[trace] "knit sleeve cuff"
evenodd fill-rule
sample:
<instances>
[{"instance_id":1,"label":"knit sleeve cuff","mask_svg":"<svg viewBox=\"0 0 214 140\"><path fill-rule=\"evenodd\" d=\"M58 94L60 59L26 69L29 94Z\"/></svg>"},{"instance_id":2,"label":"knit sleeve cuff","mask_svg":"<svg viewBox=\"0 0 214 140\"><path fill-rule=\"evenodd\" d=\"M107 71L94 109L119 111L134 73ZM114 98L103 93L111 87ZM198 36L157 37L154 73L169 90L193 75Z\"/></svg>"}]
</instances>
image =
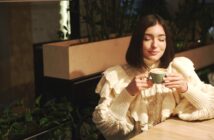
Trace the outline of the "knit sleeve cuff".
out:
<instances>
[{"instance_id":1,"label":"knit sleeve cuff","mask_svg":"<svg viewBox=\"0 0 214 140\"><path fill-rule=\"evenodd\" d=\"M112 113L115 117L119 119L124 118L128 115L127 114L129 107L131 103L134 99L137 96L132 96L125 88L119 95L112 103L110 107L110 109Z\"/></svg>"},{"instance_id":2,"label":"knit sleeve cuff","mask_svg":"<svg viewBox=\"0 0 214 140\"><path fill-rule=\"evenodd\" d=\"M206 94L202 93L200 89L190 84L188 84L188 90L185 92L181 94L194 106L198 109L201 109L205 107L207 103L208 99L207 101L208 98Z\"/></svg>"}]
</instances>

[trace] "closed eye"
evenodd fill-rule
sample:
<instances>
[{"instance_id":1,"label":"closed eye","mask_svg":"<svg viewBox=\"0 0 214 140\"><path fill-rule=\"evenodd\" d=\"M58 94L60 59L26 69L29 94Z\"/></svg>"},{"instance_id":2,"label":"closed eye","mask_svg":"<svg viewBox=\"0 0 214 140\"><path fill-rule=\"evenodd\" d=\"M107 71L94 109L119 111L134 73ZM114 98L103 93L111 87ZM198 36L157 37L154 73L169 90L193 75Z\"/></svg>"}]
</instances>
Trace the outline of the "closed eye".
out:
<instances>
[{"instance_id":1,"label":"closed eye","mask_svg":"<svg viewBox=\"0 0 214 140\"><path fill-rule=\"evenodd\" d=\"M152 39L152 37L147 35L144 36L144 41L148 41Z\"/></svg>"},{"instance_id":2,"label":"closed eye","mask_svg":"<svg viewBox=\"0 0 214 140\"><path fill-rule=\"evenodd\" d=\"M166 37L165 36L161 36L157 39L161 42L162 42L166 41Z\"/></svg>"},{"instance_id":3,"label":"closed eye","mask_svg":"<svg viewBox=\"0 0 214 140\"><path fill-rule=\"evenodd\" d=\"M160 43L161 42L167 41L164 39L159 39Z\"/></svg>"}]
</instances>

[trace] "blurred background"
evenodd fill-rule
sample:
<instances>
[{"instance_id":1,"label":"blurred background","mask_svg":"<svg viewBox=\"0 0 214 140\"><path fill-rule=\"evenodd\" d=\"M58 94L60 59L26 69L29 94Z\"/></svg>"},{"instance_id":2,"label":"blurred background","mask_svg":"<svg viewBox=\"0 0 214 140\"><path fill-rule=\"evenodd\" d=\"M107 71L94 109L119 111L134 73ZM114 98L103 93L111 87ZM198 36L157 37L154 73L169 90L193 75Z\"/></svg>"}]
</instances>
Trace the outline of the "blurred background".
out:
<instances>
[{"instance_id":1,"label":"blurred background","mask_svg":"<svg viewBox=\"0 0 214 140\"><path fill-rule=\"evenodd\" d=\"M176 52L179 52L204 46L205 45L214 43L214 0L123 0L60 0L0 0L0 109L2 112L12 104L19 102L27 108L35 107L35 100L47 92L51 85L47 86L46 79L43 74L43 63L42 46L47 43L65 41L75 39L84 39L88 42L91 42L121 37L130 35L139 17L151 13L157 13L166 19L171 28L176 43L175 48ZM82 139L98 139L97 135L94 136L95 128L91 129L89 125L80 120L81 124ZM213 71L213 65L207 69L197 72L208 80L204 74ZM89 84L85 89L89 88L88 91L92 92L98 80L92 81L93 86ZM69 84L62 80L62 85L67 91ZM72 132L73 139L77 138L80 132ZM25 119L32 121L32 114L29 114L28 108L28 115ZM0 135L5 135L4 130L10 126L0 129ZM22 139L34 134L23 134L21 138ZM47 118L39 121L43 125L47 122ZM71 89L78 91L81 86ZM16 124L13 128L20 128L24 129ZM0 123L4 121L0 115ZM89 128L94 131L89 133ZM76 124L72 122L74 129ZM43 102L47 102L46 98ZM25 108L24 113L27 113ZM96 97L93 98L97 101ZM75 118L81 119L76 116Z\"/></svg>"}]
</instances>

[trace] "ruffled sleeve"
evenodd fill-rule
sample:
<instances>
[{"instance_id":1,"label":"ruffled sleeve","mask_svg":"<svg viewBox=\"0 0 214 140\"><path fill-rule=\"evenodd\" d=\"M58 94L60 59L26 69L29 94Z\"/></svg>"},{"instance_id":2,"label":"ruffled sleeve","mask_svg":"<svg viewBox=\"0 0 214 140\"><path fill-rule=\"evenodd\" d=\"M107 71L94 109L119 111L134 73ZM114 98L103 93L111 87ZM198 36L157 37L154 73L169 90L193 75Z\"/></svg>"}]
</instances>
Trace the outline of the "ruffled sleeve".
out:
<instances>
[{"instance_id":1,"label":"ruffled sleeve","mask_svg":"<svg viewBox=\"0 0 214 140\"><path fill-rule=\"evenodd\" d=\"M188 83L188 90L184 93L178 93L183 96L184 99L179 103L176 109L176 111L181 119L188 120L200 120L209 119L214 117L214 87L210 85L206 84L200 80L200 79L197 75L194 70L195 70L194 66L191 60L185 57L178 57L173 60L171 64L173 69L184 76Z\"/></svg>"},{"instance_id":2,"label":"ruffled sleeve","mask_svg":"<svg viewBox=\"0 0 214 140\"><path fill-rule=\"evenodd\" d=\"M130 80L130 78L126 73L121 66L116 66L106 70L103 74L103 76L99 82L97 86L96 91L100 96L100 100L93 113L93 120L96 125L101 131L105 136L111 136L119 133L123 135L127 134L133 130L133 125L129 118L129 112L128 112L130 104L135 97L130 95L125 89L128 84L129 84Z\"/></svg>"}]
</instances>

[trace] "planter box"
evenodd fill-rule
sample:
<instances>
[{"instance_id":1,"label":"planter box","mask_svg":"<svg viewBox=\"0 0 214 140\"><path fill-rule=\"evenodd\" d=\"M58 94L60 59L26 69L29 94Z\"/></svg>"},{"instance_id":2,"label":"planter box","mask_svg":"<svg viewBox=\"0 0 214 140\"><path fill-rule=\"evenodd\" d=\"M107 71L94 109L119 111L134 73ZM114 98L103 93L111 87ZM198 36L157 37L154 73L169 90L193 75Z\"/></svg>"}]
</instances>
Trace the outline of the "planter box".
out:
<instances>
[{"instance_id":1,"label":"planter box","mask_svg":"<svg viewBox=\"0 0 214 140\"><path fill-rule=\"evenodd\" d=\"M85 43L79 44L79 40L75 40L45 44L43 47L44 74L44 76L65 79L70 80L97 73L101 72L107 68L118 64L122 64L126 63L125 58L125 54L130 40L130 36L125 37L107 40L89 43ZM178 56L185 56L189 58L194 62L196 69L199 69L209 65L214 64L214 58L213 60L214 50L214 44L206 46L175 54Z\"/></svg>"},{"instance_id":2,"label":"planter box","mask_svg":"<svg viewBox=\"0 0 214 140\"><path fill-rule=\"evenodd\" d=\"M214 44L211 44L209 45L197 48L182 52L176 54L176 56L185 56L192 60L196 69L196 70L201 69L203 68L214 64Z\"/></svg>"},{"instance_id":3,"label":"planter box","mask_svg":"<svg viewBox=\"0 0 214 140\"><path fill-rule=\"evenodd\" d=\"M43 53L44 71L44 75L50 77L66 79L70 80L73 79L89 75L100 72L113 65L121 64L125 63L125 55L130 39L129 35L128 37L124 37L120 38L101 41L89 43L77 44L70 41L63 42L57 43L45 44L43 47Z\"/></svg>"}]
</instances>

